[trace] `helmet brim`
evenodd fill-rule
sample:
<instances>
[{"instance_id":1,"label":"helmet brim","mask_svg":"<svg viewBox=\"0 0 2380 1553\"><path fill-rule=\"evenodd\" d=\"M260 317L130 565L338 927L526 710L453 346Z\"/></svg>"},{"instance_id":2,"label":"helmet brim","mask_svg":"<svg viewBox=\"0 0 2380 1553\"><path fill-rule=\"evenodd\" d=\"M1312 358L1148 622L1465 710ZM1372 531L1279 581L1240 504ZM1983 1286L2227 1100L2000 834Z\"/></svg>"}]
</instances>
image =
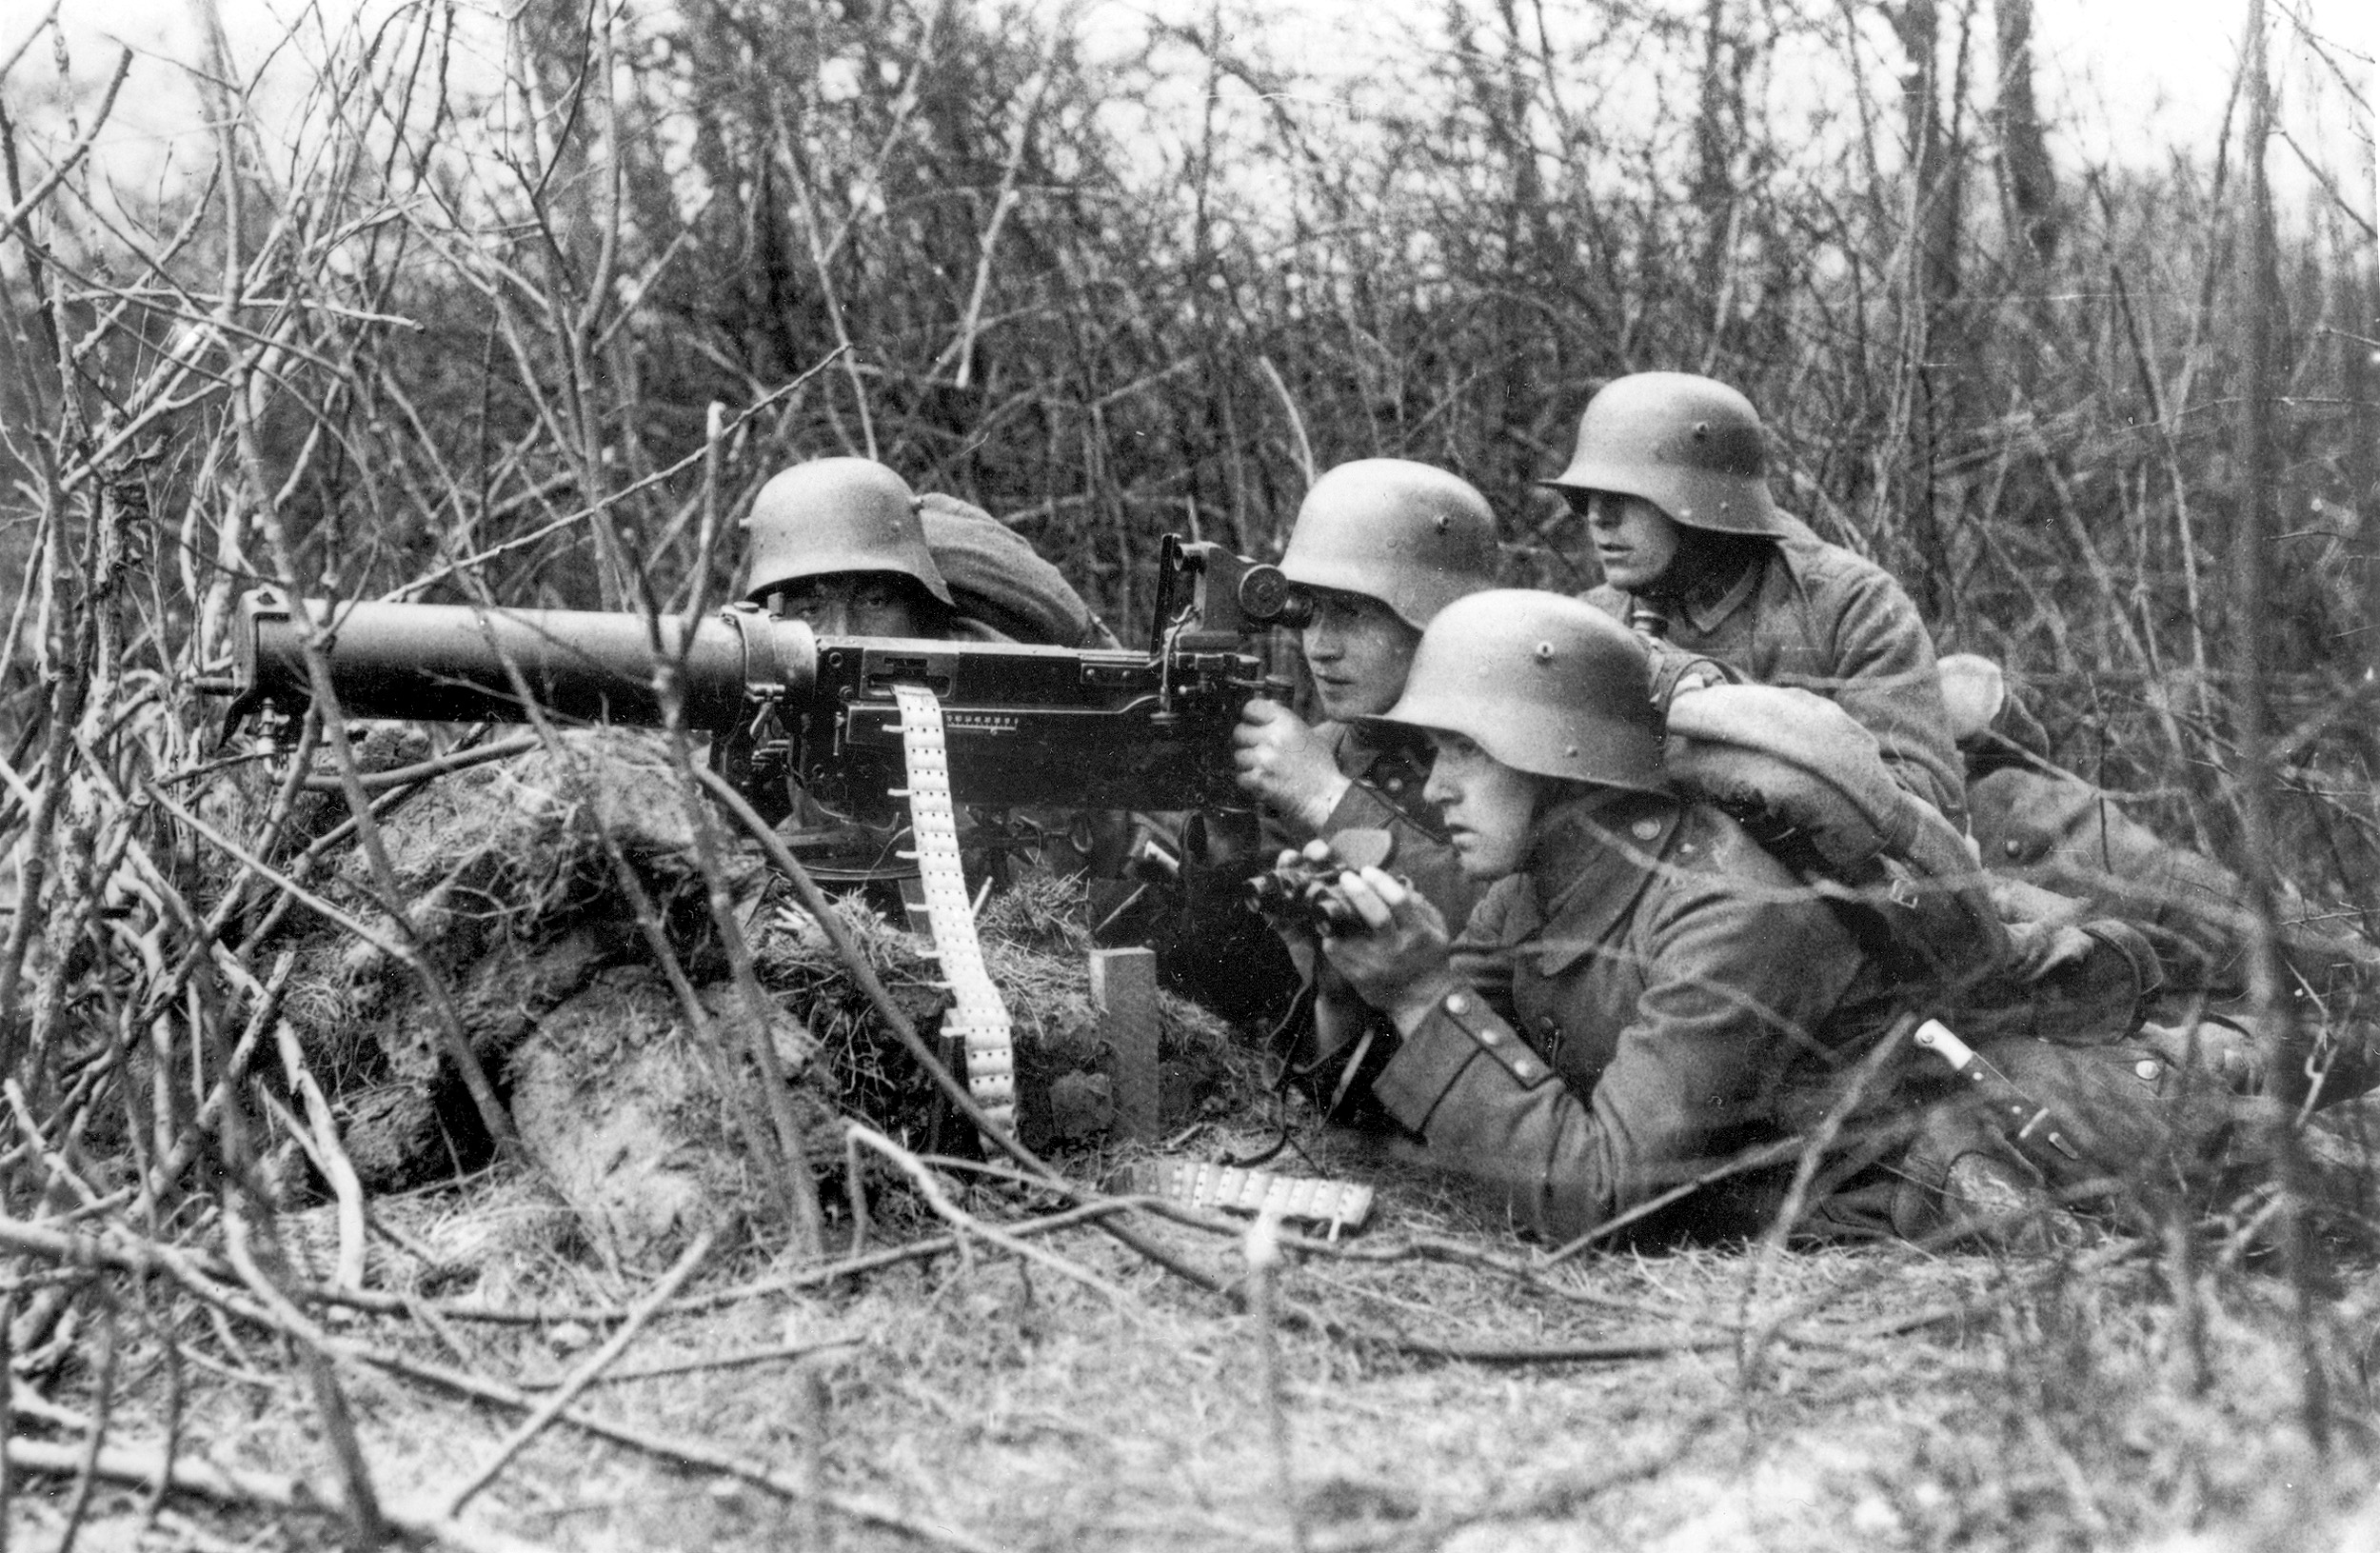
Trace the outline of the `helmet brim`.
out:
<instances>
[{"instance_id":1,"label":"helmet brim","mask_svg":"<svg viewBox=\"0 0 2380 1553\"><path fill-rule=\"evenodd\" d=\"M1296 587L1310 590L1339 593L1368 599L1381 606L1416 630L1426 629L1427 618L1416 619L1412 610L1396 600L1383 597L1376 570L1356 563L1338 561L1320 563L1285 557L1279 567L1286 581Z\"/></svg>"},{"instance_id":2,"label":"helmet brim","mask_svg":"<svg viewBox=\"0 0 2380 1553\"><path fill-rule=\"evenodd\" d=\"M1556 490L1590 492L1600 490L1656 500L1646 482L1631 477L1617 467L1597 464L1576 464L1556 476L1535 482L1539 487Z\"/></svg>"},{"instance_id":3,"label":"helmet brim","mask_svg":"<svg viewBox=\"0 0 2380 1553\"><path fill-rule=\"evenodd\" d=\"M898 564L886 564L885 558L868 558L876 563L864 566L830 565L787 573L746 594L747 603L764 603L768 595L788 590L802 583L822 577L855 576L876 576L898 577L916 585L942 606L955 610L959 607L948 587L940 575Z\"/></svg>"}]
</instances>

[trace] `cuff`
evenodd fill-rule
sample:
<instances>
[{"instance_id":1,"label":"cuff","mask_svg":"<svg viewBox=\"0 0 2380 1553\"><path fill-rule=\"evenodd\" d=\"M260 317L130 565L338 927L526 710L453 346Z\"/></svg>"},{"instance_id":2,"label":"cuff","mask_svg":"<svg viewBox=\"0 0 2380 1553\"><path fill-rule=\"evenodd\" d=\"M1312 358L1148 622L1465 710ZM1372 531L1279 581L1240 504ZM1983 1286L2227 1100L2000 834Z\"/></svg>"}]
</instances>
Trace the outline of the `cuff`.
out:
<instances>
[{"instance_id":1,"label":"cuff","mask_svg":"<svg viewBox=\"0 0 2380 1553\"><path fill-rule=\"evenodd\" d=\"M1395 822L1410 818L1381 794L1359 781L1350 780L1348 786L1329 814L1318 834L1328 837L1349 828L1388 829Z\"/></svg>"},{"instance_id":2,"label":"cuff","mask_svg":"<svg viewBox=\"0 0 2380 1553\"><path fill-rule=\"evenodd\" d=\"M1426 1133L1426 1124L1443 1098L1479 1057L1491 1059L1481 1072L1486 1081L1522 1092L1554 1081L1554 1073L1477 992L1465 989L1447 993L1405 1040L1372 1085L1375 1096L1398 1122L1417 1133Z\"/></svg>"}]
</instances>

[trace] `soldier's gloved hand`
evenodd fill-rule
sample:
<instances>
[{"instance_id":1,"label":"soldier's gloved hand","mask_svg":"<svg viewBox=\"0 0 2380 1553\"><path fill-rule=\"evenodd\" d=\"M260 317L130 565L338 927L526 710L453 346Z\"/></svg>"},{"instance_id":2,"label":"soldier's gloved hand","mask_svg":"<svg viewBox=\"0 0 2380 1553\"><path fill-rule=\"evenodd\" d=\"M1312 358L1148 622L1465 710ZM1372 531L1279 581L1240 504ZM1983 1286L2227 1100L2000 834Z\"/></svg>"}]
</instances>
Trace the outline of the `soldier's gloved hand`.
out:
<instances>
[{"instance_id":1,"label":"soldier's gloved hand","mask_svg":"<svg viewBox=\"0 0 2380 1553\"><path fill-rule=\"evenodd\" d=\"M1401 1031L1410 1033L1444 996L1460 988L1448 959L1450 939L1444 917L1432 903L1378 867L1367 867L1343 876L1337 887L1369 930L1323 939L1321 948L1330 964L1365 1002L1388 1015Z\"/></svg>"},{"instance_id":2,"label":"soldier's gloved hand","mask_svg":"<svg viewBox=\"0 0 2380 1553\"><path fill-rule=\"evenodd\" d=\"M1329 745L1290 709L1260 696L1246 703L1233 735L1238 786L1312 832L1320 830L1352 783L1339 771Z\"/></svg>"}]
</instances>

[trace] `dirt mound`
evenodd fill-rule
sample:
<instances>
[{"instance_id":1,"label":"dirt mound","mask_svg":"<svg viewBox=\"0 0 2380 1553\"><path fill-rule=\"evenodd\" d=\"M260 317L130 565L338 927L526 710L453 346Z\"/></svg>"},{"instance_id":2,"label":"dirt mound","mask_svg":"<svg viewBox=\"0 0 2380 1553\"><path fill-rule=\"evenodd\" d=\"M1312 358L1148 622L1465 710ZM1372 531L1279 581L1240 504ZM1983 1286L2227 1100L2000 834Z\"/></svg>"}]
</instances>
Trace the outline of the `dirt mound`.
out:
<instances>
[{"instance_id":1,"label":"dirt mound","mask_svg":"<svg viewBox=\"0 0 2380 1553\"><path fill-rule=\"evenodd\" d=\"M385 821L381 837L424 967L446 988L477 1058L508 1104L528 1150L614 1264L665 1258L701 1228L738 1214L764 1226L779 1215L741 1140L738 1110L753 1111L764 1079L755 1061L721 1032L737 1024L729 948L707 904L697 826L708 823L736 932L773 1005L771 1039L817 1175L843 1170L842 1115L926 1152L970 1152L975 1136L884 1029L821 929L742 841L689 804L659 736L603 730L564 734L560 747L448 775ZM297 961L285 1006L316 1071L331 1087L345 1145L367 1188L410 1187L476 1165L491 1147L442 1044L437 1006L423 974L376 946L306 917L292 927ZM1018 1132L1036 1149L1095 1143L1113 1122L1108 1059L1090 997L1081 884L1035 874L985 906L980 926L988 970L1011 1007L1018 1061ZM1257 1065L1227 1025L1195 1005L1160 999L1161 1113L1168 1129L1254 1094ZM898 1004L930 1041L948 1003L925 942L853 901L835 907ZM331 900L392 943L404 936L363 855L349 854L325 888Z\"/></svg>"}]
</instances>

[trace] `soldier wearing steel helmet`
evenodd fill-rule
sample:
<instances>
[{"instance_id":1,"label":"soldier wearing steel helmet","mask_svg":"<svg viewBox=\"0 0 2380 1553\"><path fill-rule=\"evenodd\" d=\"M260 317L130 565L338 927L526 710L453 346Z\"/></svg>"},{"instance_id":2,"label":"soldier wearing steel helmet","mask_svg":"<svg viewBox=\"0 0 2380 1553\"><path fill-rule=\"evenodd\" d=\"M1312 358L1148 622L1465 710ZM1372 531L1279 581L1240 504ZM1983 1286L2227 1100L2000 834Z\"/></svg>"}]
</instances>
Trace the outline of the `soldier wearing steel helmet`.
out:
<instances>
[{"instance_id":1,"label":"soldier wearing steel helmet","mask_svg":"<svg viewBox=\"0 0 2380 1553\"><path fill-rule=\"evenodd\" d=\"M1116 641L1062 576L1019 536L980 508L942 495L918 496L897 471L870 459L836 456L799 464L773 476L757 494L748 517L746 599L829 636L870 636L949 641L1010 641L1068 647L1113 647ZM1112 873L1120 866L1129 827L1122 814L1024 811L994 816L969 810L963 829L970 877L1035 860L1061 873ZM916 896L916 866L901 857L900 834L843 821L804 801L796 816L809 859L823 882L868 887L888 909L893 889Z\"/></svg>"},{"instance_id":2,"label":"soldier wearing steel helmet","mask_svg":"<svg viewBox=\"0 0 2380 1553\"><path fill-rule=\"evenodd\" d=\"M1888 572L1824 540L1774 505L1768 488L1766 437L1757 413L1740 392L1707 376L1646 371L1616 379L1598 389L1583 410L1572 463L1548 484L1584 518L1604 579L1585 599L1682 653L1716 659L1758 683L1805 687L1837 703L1874 736L1901 784L1955 820L1963 814L1963 781L1929 636L1911 600Z\"/></svg>"},{"instance_id":3,"label":"soldier wearing steel helmet","mask_svg":"<svg viewBox=\"0 0 2380 1553\"><path fill-rule=\"evenodd\" d=\"M1366 928L1324 940L1329 965L1391 1028L1311 1060L1352 1064L1355 1085L1426 1146L1428 1157L1479 1187L1524 1229L1565 1240L1650 1206L1739 1155L1817 1120L1842 1092L1841 1076L1882 1036L1890 1009L1881 972L1834 913L1721 811L1675 794L1664 778L1660 722L1647 692L1650 649L1602 610L1552 593L1498 589L1459 599L1431 620L1399 701L1360 727L1427 737L1436 751L1427 785L1464 874L1489 891L1458 938L1439 910L1381 869L1365 869L1340 886ZM1750 1230L1777 1200L1773 1170L1687 1196L1663 1223L1704 1234ZM1871 1171L1825 1210L1837 1219L1883 1228L1894 1219L1896 1185Z\"/></svg>"},{"instance_id":4,"label":"soldier wearing steel helmet","mask_svg":"<svg viewBox=\"0 0 2380 1553\"><path fill-rule=\"evenodd\" d=\"M746 597L783 617L803 619L823 634L942 639L950 633L959 611L924 537L917 497L898 472L862 457L813 460L782 471L763 486L744 523L750 534Z\"/></svg>"},{"instance_id":5,"label":"soldier wearing steel helmet","mask_svg":"<svg viewBox=\"0 0 2380 1553\"><path fill-rule=\"evenodd\" d=\"M822 634L1016 642L1070 647L1114 647L1114 639L1076 591L1022 538L980 508L940 493L919 496L896 471L870 459L841 457L810 461L780 472L762 488L744 523L750 536L745 597L785 617L803 619Z\"/></svg>"},{"instance_id":6,"label":"soldier wearing steel helmet","mask_svg":"<svg viewBox=\"0 0 2380 1553\"><path fill-rule=\"evenodd\" d=\"M1300 506L1281 567L1307 619L1298 636L1321 717L1311 725L1279 701L1259 697L1247 704L1234 736L1239 786L1259 804L1260 817L1199 815L1167 842L1182 860L1166 909L1153 933L1161 969L1179 989L1240 1022L1300 1025L1296 1015L1318 965L1310 939L1288 927L1279 936L1246 910L1246 880L1282 849L1352 829L1382 829L1392 837L1392 866L1458 920L1477 899L1422 796L1427 746L1400 730L1363 731L1350 719L1384 710L1396 701L1424 626L1452 599L1494 585L1497 557L1495 518L1483 496L1455 474L1409 460L1366 459L1337 466L1318 479Z\"/></svg>"},{"instance_id":7,"label":"soldier wearing steel helmet","mask_svg":"<svg viewBox=\"0 0 2380 1553\"><path fill-rule=\"evenodd\" d=\"M1476 897L1421 795L1427 772L1427 745L1403 730L1352 721L1383 712L1396 703L1424 627L1451 602L1495 585L1498 555L1494 513L1478 490L1449 471L1400 459L1366 459L1338 466L1319 478L1299 508L1280 569L1302 595L1310 616L1299 639L1323 720L1310 726L1285 706L1262 697L1248 704L1235 736L1240 785L1274 815L1267 842L1293 846L1355 827L1385 829L1393 835L1397 868L1449 914L1464 914Z\"/></svg>"}]
</instances>

